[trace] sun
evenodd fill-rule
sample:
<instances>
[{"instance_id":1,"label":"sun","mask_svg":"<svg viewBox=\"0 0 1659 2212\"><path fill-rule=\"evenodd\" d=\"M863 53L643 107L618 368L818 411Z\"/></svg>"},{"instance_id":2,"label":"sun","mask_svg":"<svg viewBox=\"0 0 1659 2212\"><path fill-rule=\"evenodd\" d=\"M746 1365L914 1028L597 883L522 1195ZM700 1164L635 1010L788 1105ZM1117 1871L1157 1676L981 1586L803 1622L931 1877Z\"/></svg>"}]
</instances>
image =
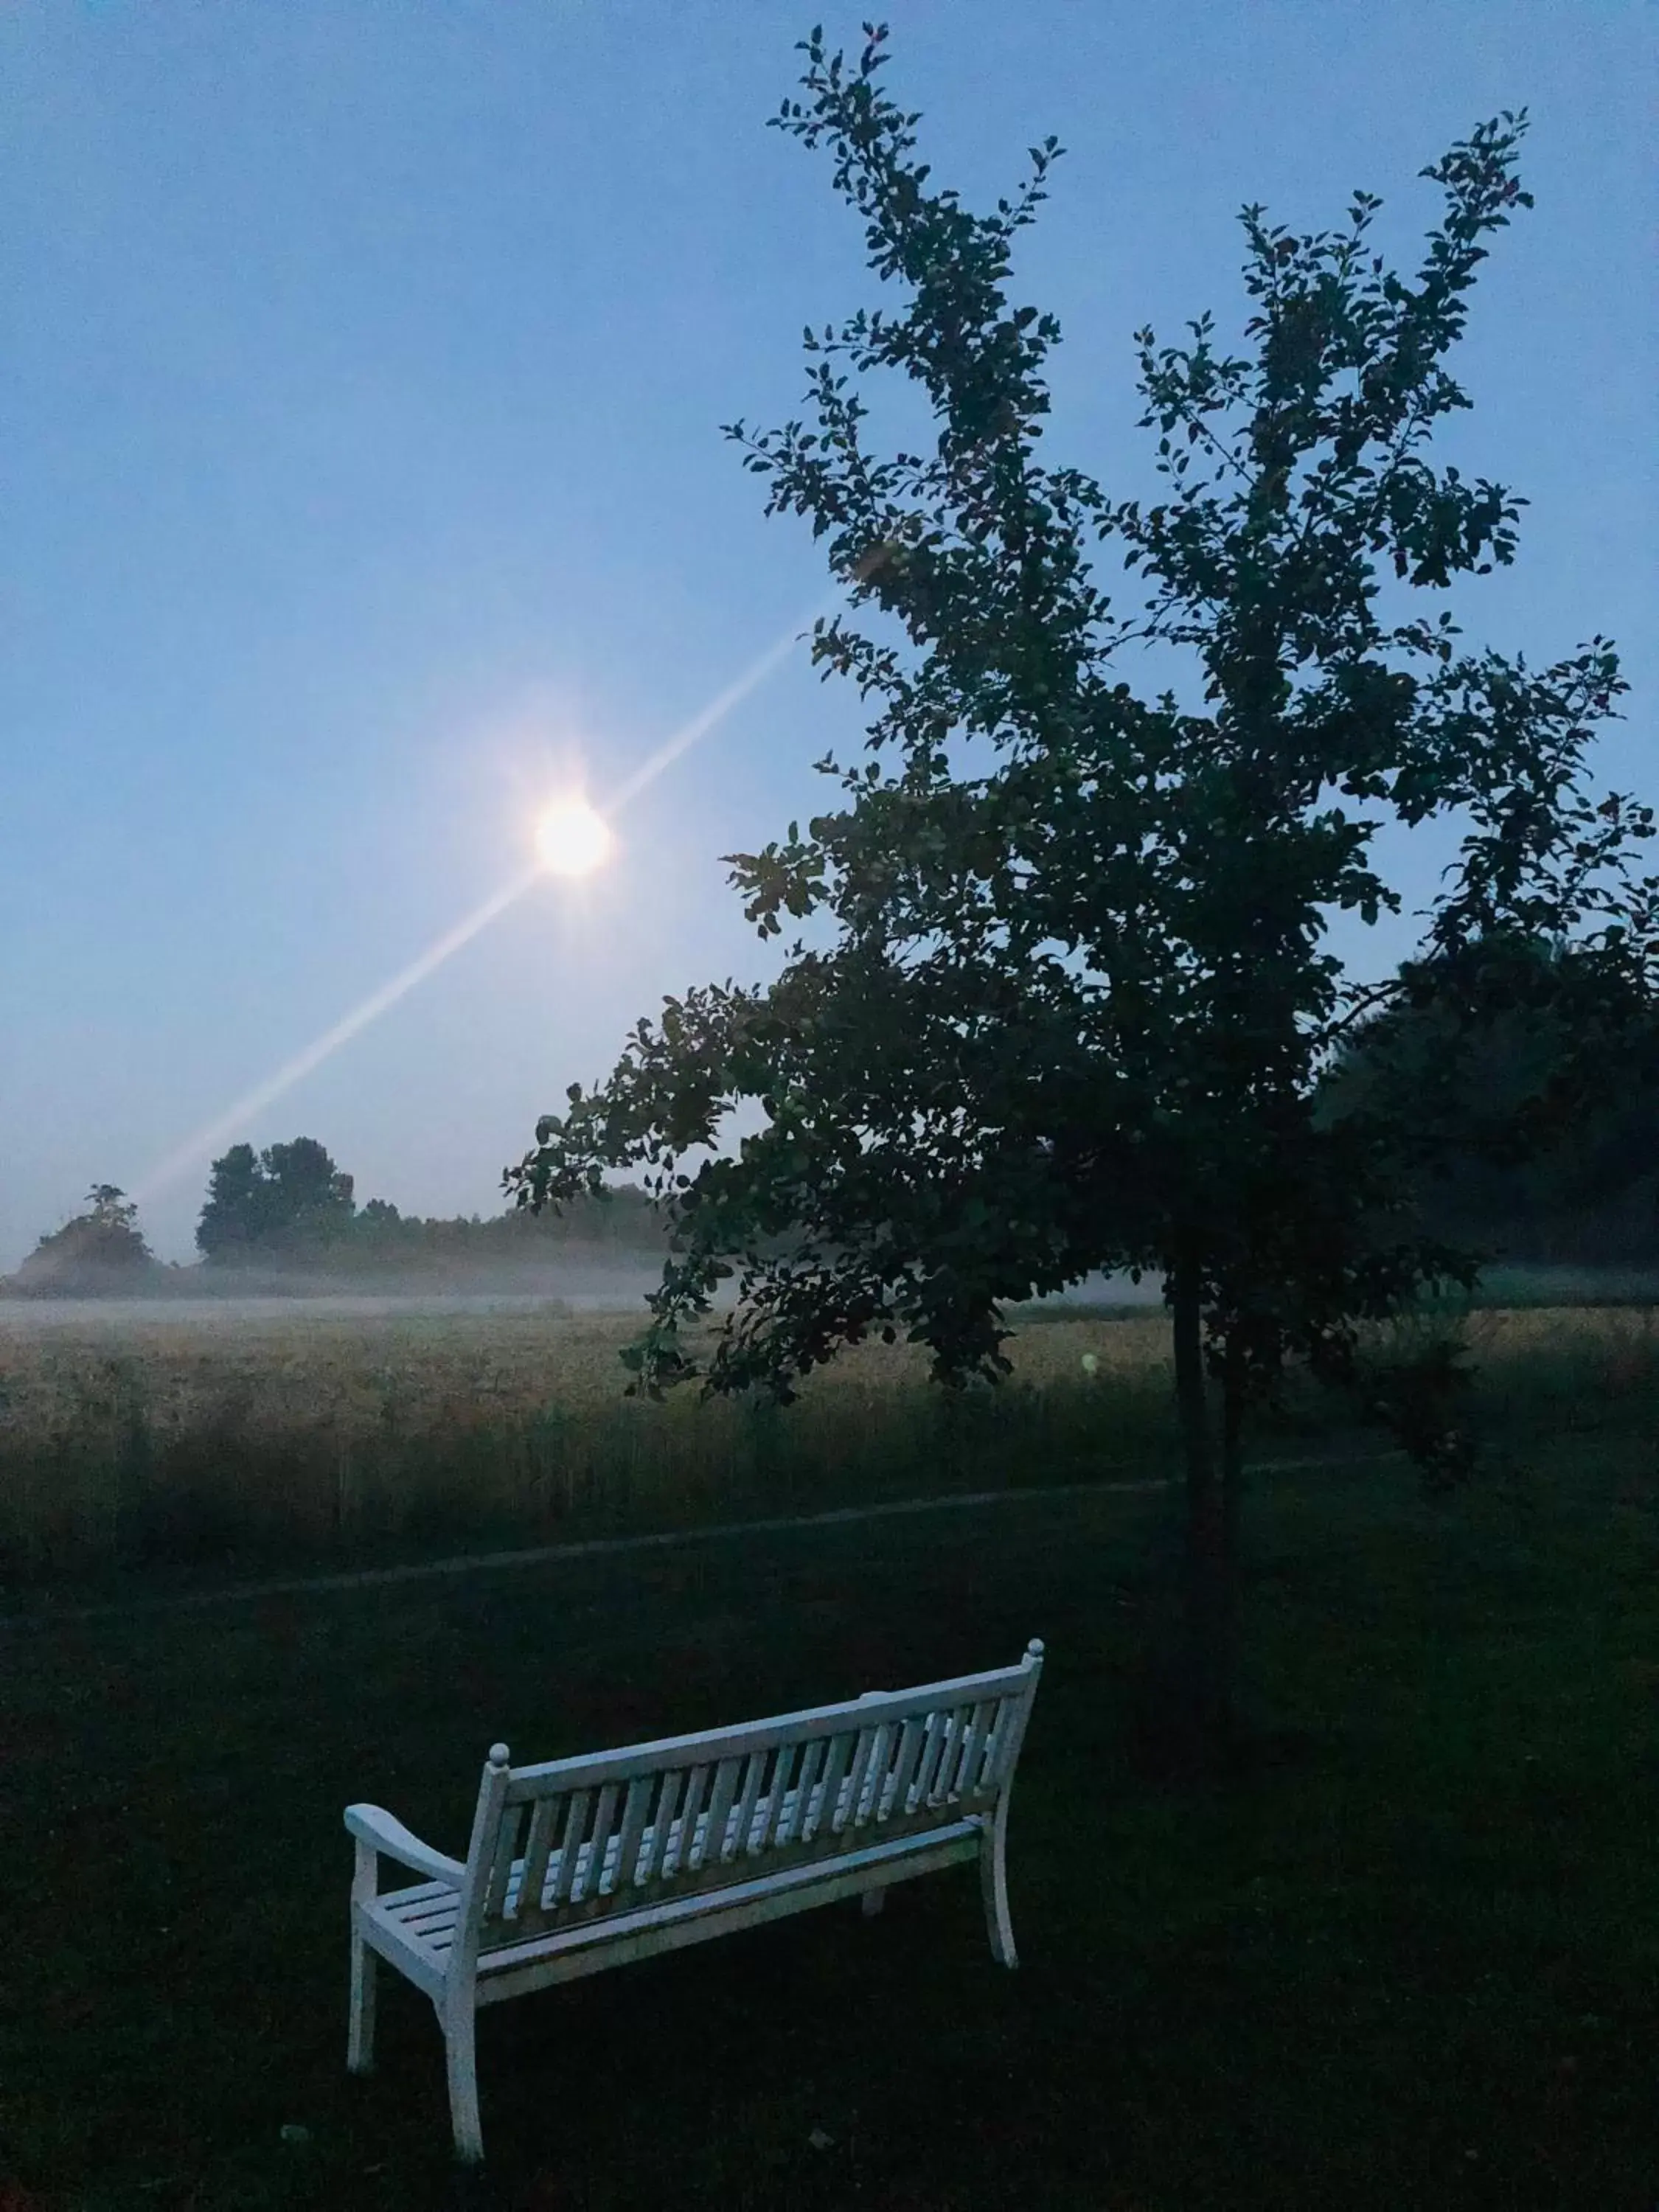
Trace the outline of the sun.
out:
<instances>
[{"instance_id":1,"label":"sun","mask_svg":"<svg viewBox=\"0 0 1659 2212\"><path fill-rule=\"evenodd\" d=\"M536 828L537 851L543 866L553 873L573 877L586 876L601 865L609 855L613 845L612 833L604 817L583 799L573 799L556 803L544 812Z\"/></svg>"}]
</instances>

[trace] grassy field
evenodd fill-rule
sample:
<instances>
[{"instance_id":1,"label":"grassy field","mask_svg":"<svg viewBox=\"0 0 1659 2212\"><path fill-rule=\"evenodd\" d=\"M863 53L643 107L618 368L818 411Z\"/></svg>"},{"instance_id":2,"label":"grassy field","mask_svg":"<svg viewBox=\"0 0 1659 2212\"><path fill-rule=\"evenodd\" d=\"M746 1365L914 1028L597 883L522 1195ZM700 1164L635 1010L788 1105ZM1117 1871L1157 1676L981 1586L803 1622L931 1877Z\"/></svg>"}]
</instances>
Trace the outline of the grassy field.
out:
<instances>
[{"instance_id":1,"label":"grassy field","mask_svg":"<svg viewBox=\"0 0 1659 2212\"><path fill-rule=\"evenodd\" d=\"M631 1316L551 1318L532 1313L342 1320L297 1311L284 1318L204 1326L159 1318L112 1326L0 1327L0 1595L79 1583L243 1572L271 1564L386 1560L455 1547L687 1526L934 1491L1174 1472L1168 1328L1162 1312L1025 1315L1013 1340L1014 1378L1000 1391L951 1395L930 1388L920 1352L868 1346L810 1380L799 1405L783 1413L679 1395L663 1407L622 1398L617 1351L635 1327ZM1477 1312L1468 1325L1489 1426L1499 1434L1580 1402L1614 1400L1627 1423L1645 1406L1659 1419L1652 1309ZM1343 1443L1344 1409L1295 1390L1262 1437L1281 1450Z\"/></svg>"},{"instance_id":2,"label":"grassy field","mask_svg":"<svg viewBox=\"0 0 1659 2212\"><path fill-rule=\"evenodd\" d=\"M484 1746L504 1735L520 1758L552 1755L1012 1659L1035 1632L1051 1653L1014 1803L1010 1869L1021 1972L992 1966L971 1872L908 1887L876 1923L837 1907L501 2008L479 2029L490 2203L526 2209L877 2205L903 2212L1547 2207L1649 2212L1659 2193L1659 1888L1652 1838L1659 1832L1659 1495L1652 1431L1632 1430L1610 1395L1517 1411L1525 1460L1443 1504L1425 1503L1406 1469L1322 1465L1261 1477L1251 1510L1249 1659L1255 1702L1280 1731L1255 1776L1221 1795L1177 1801L1144 1779L1134 1758L1139 1654L1170 1615L1162 1571L1175 1501L1095 1493L422 1583L5 1631L0 1644L8 1949L0 2001L1 2202L43 2212L441 2207L453 2202L438 2033L422 1999L386 1985L379 2074L365 2084L343 2074L349 1799L378 1798L444 1848L460 1846Z\"/></svg>"},{"instance_id":3,"label":"grassy field","mask_svg":"<svg viewBox=\"0 0 1659 2212\"><path fill-rule=\"evenodd\" d=\"M1133 1468L1165 1450L1167 1328L1160 1316L1057 1323L1022 1332L1013 1389L947 1402L927 1386L921 1354L872 1346L820 1374L787 1413L678 1396L663 1406L624 1399L617 1351L638 1327L634 1316L554 1317L526 1314L338 1321L301 1313L283 1321L200 1327L156 1321L0 1334L0 1580L17 1585L101 1572L313 1557L381 1558L455 1540L593 1533L723 1519L913 1491L1003 1480L1013 1463L1054 1480L1056 1468ZM1100 1362L1089 1387L1079 1362L1086 1349Z\"/></svg>"}]
</instances>

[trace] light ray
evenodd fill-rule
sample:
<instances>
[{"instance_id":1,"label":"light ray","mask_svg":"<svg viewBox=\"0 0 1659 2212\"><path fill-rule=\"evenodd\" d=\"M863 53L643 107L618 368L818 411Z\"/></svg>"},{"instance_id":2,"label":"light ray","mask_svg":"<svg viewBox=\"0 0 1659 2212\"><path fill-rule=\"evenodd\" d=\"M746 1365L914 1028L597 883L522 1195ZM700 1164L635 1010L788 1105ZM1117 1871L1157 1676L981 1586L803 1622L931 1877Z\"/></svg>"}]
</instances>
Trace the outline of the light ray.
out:
<instances>
[{"instance_id":1,"label":"light ray","mask_svg":"<svg viewBox=\"0 0 1659 2212\"><path fill-rule=\"evenodd\" d=\"M134 1200L143 1204L193 1166L377 1019L527 892L546 872L538 864L517 875L390 980L260 1084L176 1147L133 1190ZM665 741L617 789L598 811L607 823L752 693L788 656L805 632L835 601L828 599L754 660L733 683Z\"/></svg>"},{"instance_id":2,"label":"light ray","mask_svg":"<svg viewBox=\"0 0 1659 2212\"><path fill-rule=\"evenodd\" d=\"M185 1141L155 1167L132 1195L143 1203L302 1079L390 1008L514 902L541 877L539 866L524 871L428 947L424 952L261 1084Z\"/></svg>"},{"instance_id":3,"label":"light ray","mask_svg":"<svg viewBox=\"0 0 1659 2212\"><path fill-rule=\"evenodd\" d=\"M804 625L795 624L711 702L673 734L619 787L600 811L608 817L615 814L657 779L665 769L697 742L748 696L787 659L804 634L836 602L833 595L808 616Z\"/></svg>"}]
</instances>

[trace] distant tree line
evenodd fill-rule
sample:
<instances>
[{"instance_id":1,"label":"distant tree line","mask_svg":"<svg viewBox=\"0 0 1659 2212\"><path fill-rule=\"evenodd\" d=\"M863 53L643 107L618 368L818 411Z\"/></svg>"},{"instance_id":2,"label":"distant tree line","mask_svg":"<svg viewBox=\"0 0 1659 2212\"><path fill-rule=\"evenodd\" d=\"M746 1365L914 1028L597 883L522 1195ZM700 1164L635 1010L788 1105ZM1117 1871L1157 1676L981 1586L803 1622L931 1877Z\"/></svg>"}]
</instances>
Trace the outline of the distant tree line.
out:
<instances>
[{"instance_id":1,"label":"distant tree line","mask_svg":"<svg viewBox=\"0 0 1659 2212\"><path fill-rule=\"evenodd\" d=\"M665 1243L655 1205L643 1190L629 1183L566 1209L562 1218L534 1217L516 1207L490 1218L421 1218L376 1197L358 1206L353 1176L341 1170L319 1140L302 1136L259 1151L240 1143L214 1161L195 1237L204 1268L222 1278L240 1271L307 1275L513 1272L564 1256L659 1256ZM6 1285L12 1292L37 1296L131 1295L187 1273L158 1262L137 1224L137 1206L118 1185L100 1182L88 1192L84 1211L44 1237Z\"/></svg>"},{"instance_id":2,"label":"distant tree line","mask_svg":"<svg viewBox=\"0 0 1659 2212\"><path fill-rule=\"evenodd\" d=\"M285 1266L321 1272L397 1272L433 1265L520 1265L563 1251L660 1253L665 1242L656 1207L643 1189L628 1184L569 1211L561 1218L530 1218L516 1209L489 1218L426 1218L403 1214L396 1206L378 1197L356 1205L354 1178L338 1168L325 1146L304 1136L256 1152L249 1144L236 1145L212 1164L208 1194L195 1234L204 1263L217 1269L243 1265Z\"/></svg>"},{"instance_id":3,"label":"distant tree line","mask_svg":"<svg viewBox=\"0 0 1659 2212\"><path fill-rule=\"evenodd\" d=\"M1472 1034L1437 1009L1396 1010L1356 1030L1325 1080L1328 1109L1346 1108L1358 1091L1387 1087L1410 1103L1416 1122L1452 1126L1456 1139L1414 1182L1420 1226L1512 1262L1641 1269L1659 1267L1659 1023L1650 1023L1601 1098L1562 1104L1562 1127L1554 1139L1516 1158L1510 1116L1513 1101L1537 1091L1540 1073L1560 1057L1562 1012L1541 1000L1534 1007L1519 1002ZM660 1255L667 1242L662 1217L648 1193L630 1182L538 1215L516 1206L492 1217L418 1218L378 1197L357 1206L354 1182L317 1139L302 1137L262 1150L240 1143L214 1161L195 1238L204 1265L218 1275L237 1269L352 1274L509 1271L556 1256ZM100 1182L88 1190L84 1211L40 1239L9 1286L33 1296L139 1292L165 1273L138 1226L137 1206L118 1185Z\"/></svg>"}]
</instances>

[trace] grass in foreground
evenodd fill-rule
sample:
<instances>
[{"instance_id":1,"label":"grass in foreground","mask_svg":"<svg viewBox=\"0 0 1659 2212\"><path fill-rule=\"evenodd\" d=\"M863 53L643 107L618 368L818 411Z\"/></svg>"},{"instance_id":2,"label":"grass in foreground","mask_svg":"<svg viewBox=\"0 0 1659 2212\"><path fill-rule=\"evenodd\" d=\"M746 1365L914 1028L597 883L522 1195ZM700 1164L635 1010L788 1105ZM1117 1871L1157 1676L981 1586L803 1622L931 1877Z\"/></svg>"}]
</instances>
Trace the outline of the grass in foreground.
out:
<instances>
[{"instance_id":1,"label":"grass in foreground","mask_svg":"<svg viewBox=\"0 0 1659 2212\"><path fill-rule=\"evenodd\" d=\"M1656 1689L1656 1488L1650 1438L1564 1438L1534 1450L1526 1475L1429 1507L1403 1471L1308 1469L1263 1480L1253 1508L1252 1672L1284 1734L1253 1780L1215 1798L1176 1802L1135 1777L1136 1654L1167 1601L1145 1563L1168 1549L1165 1501L1097 1496L469 1579L18 1632L3 1640L8 1956L0 2038L0 2162L47 2212L345 2206L414 2211L453 2202L439 2035L423 2000L387 1979L378 2077L356 2084L343 2072L349 1798L377 1797L442 1846L459 1846L485 1745L505 1735L518 1756L552 1755L999 1662L1041 1633L1051 1654L1014 1800L1011 1868L1020 1972L991 1965L971 1873L902 1888L877 1923L836 1907L500 2008L480 2025L480 2070L494 2203L626 2212L641 2205L1193 2212L1195 2207L1642 2207L1659 2195Z\"/></svg>"}]
</instances>

